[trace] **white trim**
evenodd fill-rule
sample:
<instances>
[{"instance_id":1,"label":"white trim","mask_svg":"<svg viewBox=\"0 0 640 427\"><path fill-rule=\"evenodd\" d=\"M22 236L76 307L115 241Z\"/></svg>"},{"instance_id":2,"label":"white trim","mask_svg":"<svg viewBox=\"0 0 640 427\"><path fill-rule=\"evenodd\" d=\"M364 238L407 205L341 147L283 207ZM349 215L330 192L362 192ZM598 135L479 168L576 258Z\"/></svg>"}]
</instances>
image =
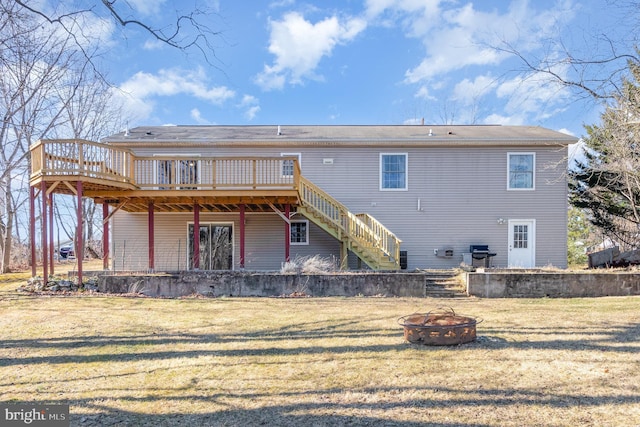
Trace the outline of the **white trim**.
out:
<instances>
[{"instance_id":1,"label":"white trim","mask_svg":"<svg viewBox=\"0 0 640 427\"><path fill-rule=\"evenodd\" d=\"M300 169L302 169L301 159L302 155L302 153L301 152L293 153L288 153L282 152L280 153L281 157L297 157L298 159L298 164ZM283 172L282 175L284 177L291 177L294 175L285 175Z\"/></svg>"},{"instance_id":2,"label":"white trim","mask_svg":"<svg viewBox=\"0 0 640 427\"><path fill-rule=\"evenodd\" d=\"M291 229L289 234L290 240L290 244L296 246L310 245L309 238L309 221L307 220L290 220L290 228L293 224L298 223L305 223L306 225L305 229L306 233L305 242L293 242L292 239L293 234L291 233Z\"/></svg>"},{"instance_id":3,"label":"white trim","mask_svg":"<svg viewBox=\"0 0 640 427\"><path fill-rule=\"evenodd\" d=\"M379 155L379 191L408 191L408 182L409 178L408 163L408 152L380 152ZM383 185L383 169L382 171L383 164L382 160L384 156L405 156L405 186L402 188L384 188Z\"/></svg>"},{"instance_id":4,"label":"white trim","mask_svg":"<svg viewBox=\"0 0 640 427\"><path fill-rule=\"evenodd\" d=\"M507 173L506 186L508 191L535 191L536 175L536 152L507 152ZM512 155L531 155L533 159L532 182L532 187L528 188L516 188L510 186L510 177L511 173L510 164L510 159Z\"/></svg>"}]
</instances>

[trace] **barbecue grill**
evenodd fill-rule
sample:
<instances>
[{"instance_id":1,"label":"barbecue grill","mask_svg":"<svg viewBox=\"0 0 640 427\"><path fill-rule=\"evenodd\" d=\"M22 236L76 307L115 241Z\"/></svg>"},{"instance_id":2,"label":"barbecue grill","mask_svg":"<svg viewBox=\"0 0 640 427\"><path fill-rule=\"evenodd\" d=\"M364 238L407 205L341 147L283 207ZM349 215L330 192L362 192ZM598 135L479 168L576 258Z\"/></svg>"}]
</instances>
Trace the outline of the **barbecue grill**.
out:
<instances>
[{"instance_id":1,"label":"barbecue grill","mask_svg":"<svg viewBox=\"0 0 640 427\"><path fill-rule=\"evenodd\" d=\"M472 266L491 267L491 258L497 255L495 252L489 252L489 245L470 245L469 251L472 257Z\"/></svg>"}]
</instances>

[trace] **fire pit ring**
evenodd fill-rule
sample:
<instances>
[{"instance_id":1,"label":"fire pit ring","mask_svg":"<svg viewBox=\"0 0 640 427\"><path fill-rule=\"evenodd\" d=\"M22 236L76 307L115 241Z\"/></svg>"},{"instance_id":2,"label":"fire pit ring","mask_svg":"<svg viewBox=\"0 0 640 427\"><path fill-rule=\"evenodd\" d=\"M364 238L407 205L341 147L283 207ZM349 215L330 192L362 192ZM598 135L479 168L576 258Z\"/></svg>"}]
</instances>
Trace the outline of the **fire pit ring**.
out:
<instances>
[{"instance_id":1,"label":"fire pit ring","mask_svg":"<svg viewBox=\"0 0 640 427\"><path fill-rule=\"evenodd\" d=\"M404 327L404 338L410 343L436 346L457 345L470 342L476 340L476 325L483 321L474 317L457 315L451 307L441 308L425 313L416 313L398 318L398 323Z\"/></svg>"}]
</instances>

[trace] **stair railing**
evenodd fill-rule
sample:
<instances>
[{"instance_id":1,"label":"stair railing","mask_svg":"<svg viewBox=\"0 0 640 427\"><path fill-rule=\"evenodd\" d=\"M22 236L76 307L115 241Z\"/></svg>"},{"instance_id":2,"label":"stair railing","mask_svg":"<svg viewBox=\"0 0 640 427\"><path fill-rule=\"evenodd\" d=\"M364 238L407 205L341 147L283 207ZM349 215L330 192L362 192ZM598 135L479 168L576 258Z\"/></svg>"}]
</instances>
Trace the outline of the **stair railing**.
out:
<instances>
[{"instance_id":1,"label":"stair railing","mask_svg":"<svg viewBox=\"0 0 640 427\"><path fill-rule=\"evenodd\" d=\"M339 235L342 233L348 237L379 260L385 255L395 262L399 262L399 249L401 240L374 218L367 214L354 215L346 207L320 188L300 175L299 186L299 191L302 204L329 223L337 230Z\"/></svg>"}]
</instances>

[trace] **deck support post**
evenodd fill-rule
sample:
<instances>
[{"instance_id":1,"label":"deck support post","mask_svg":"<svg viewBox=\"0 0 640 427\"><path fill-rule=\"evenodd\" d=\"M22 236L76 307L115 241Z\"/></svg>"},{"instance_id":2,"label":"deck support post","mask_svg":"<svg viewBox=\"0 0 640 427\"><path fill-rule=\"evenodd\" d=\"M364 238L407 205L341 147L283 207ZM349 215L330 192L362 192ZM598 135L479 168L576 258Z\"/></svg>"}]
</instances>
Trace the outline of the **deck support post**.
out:
<instances>
[{"instance_id":1,"label":"deck support post","mask_svg":"<svg viewBox=\"0 0 640 427\"><path fill-rule=\"evenodd\" d=\"M240 225L240 268L245 269L245 221L246 223L245 216L245 207L244 203L239 205L240 213L240 220L239 218Z\"/></svg>"},{"instance_id":2,"label":"deck support post","mask_svg":"<svg viewBox=\"0 0 640 427\"><path fill-rule=\"evenodd\" d=\"M108 270L109 268L109 219L108 221L109 215L109 206L106 202L102 204L103 214L103 270Z\"/></svg>"},{"instance_id":3,"label":"deck support post","mask_svg":"<svg viewBox=\"0 0 640 427\"><path fill-rule=\"evenodd\" d=\"M29 188L29 198L30 232L30 243L31 263L31 267L32 277L36 277L36 249L35 226L35 189L32 185Z\"/></svg>"},{"instance_id":4,"label":"deck support post","mask_svg":"<svg viewBox=\"0 0 640 427\"><path fill-rule=\"evenodd\" d=\"M78 179L76 188L77 194L77 224L76 239L77 243L76 252L76 258L78 266L77 273L78 281L78 285L82 287L83 279L83 271L84 249L83 204L83 182Z\"/></svg>"},{"instance_id":5,"label":"deck support post","mask_svg":"<svg viewBox=\"0 0 640 427\"><path fill-rule=\"evenodd\" d=\"M46 285L48 282L48 276L49 274L48 270L47 237L48 236L47 229L47 209L46 182L42 180L41 185L42 207L41 219L42 229L42 234L41 238L42 250L43 276L43 285Z\"/></svg>"},{"instance_id":6,"label":"deck support post","mask_svg":"<svg viewBox=\"0 0 640 427\"><path fill-rule=\"evenodd\" d=\"M54 271L54 254L55 250L54 239L54 201L53 192L49 196L49 211L48 215L49 225L49 257L50 273L51 275L55 274Z\"/></svg>"},{"instance_id":7,"label":"deck support post","mask_svg":"<svg viewBox=\"0 0 640 427\"><path fill-rule=\"evenodd\" d=\"M290 254L291 234L291 227L289 222L285 222L285 262L289 262L290 260ZM285 214L286 218L290 218L290 211L291 209L289 204L285 204Z\"/></svg>"},{"instance_id":8,"label":"deck support post","mask_svg":"<svg viewBox=\"0 0 640 427\"><path fill-rule=\"evenodd\" d=\"M155 239L154 232L154 203L149 201L148 208L148 247L149 245L148 252L148 268L153 271L155 267L154 256L154 243Z\"/></svg>"},{"instance_id":9,"label":"deck support post","mask_svg":"<svg viewBox=\"0 0 640 427\"><path fill-rule=\"evenodd\" d=\"M348 268L348 244L346 240L341 241L340 250L340 269L343 270L347 270Z\"/></svg>"},{"instance_id":10,"label":"deck support post","mask_svg":"<svg viewBox=\"0 0 640 427\"><path fill-rule=\"evenodd\" d=\"M196 201L194 204L194 220L193 243L193 258L192 263L193 269L198 270L200 267L200 232L199 234L200 226L200 206Z\"/></svg>"}]
</instances>

